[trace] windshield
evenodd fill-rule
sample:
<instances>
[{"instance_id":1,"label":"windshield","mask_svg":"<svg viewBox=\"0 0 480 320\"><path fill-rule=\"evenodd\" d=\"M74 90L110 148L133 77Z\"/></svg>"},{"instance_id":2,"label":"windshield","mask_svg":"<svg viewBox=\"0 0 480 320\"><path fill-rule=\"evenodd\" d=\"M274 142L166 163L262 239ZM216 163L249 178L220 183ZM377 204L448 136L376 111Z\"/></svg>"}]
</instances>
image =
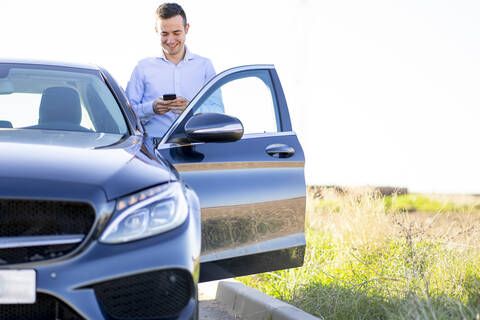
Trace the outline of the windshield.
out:
<instances>
[{"instance_id":1,"label":"windshield","mask_svg":"<svg viewBox=\"0 0 480 320\"><path fill-rule=\"evenodd\" d=\"M59 132L81 132L78 137L87 137L89 133L94 136L107 133L110 137L109 141L119 139L128 133L128 128L120 108L98 71L88 69L40 65L18 64L0 64L0 134L7 134L11 136L16 132L25 137L26 131L37 132L45 130Z\"/></svg>"}]
</instances>

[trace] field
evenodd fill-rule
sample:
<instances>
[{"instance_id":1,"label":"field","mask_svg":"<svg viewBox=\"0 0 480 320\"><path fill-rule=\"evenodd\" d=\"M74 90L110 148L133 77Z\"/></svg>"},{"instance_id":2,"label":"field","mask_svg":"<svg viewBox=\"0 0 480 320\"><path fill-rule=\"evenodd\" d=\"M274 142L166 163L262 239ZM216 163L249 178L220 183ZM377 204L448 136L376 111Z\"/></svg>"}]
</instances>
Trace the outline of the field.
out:
<instances>
[{"instance_id":1,"label":"field","mask_svg":"<svg viewBox=\"0 0 480 320\"><path fill-rule=\"evenodd\" d=\"M244 283L296 306L312 314L329 319L468 319L480 320L480 198L473 196L421 195L410 194L383 196L373 188L340 189L336 188L310 188L308 192L306 233L307 243L304 267L238 278Z\"/></svg>"}]
</instances>

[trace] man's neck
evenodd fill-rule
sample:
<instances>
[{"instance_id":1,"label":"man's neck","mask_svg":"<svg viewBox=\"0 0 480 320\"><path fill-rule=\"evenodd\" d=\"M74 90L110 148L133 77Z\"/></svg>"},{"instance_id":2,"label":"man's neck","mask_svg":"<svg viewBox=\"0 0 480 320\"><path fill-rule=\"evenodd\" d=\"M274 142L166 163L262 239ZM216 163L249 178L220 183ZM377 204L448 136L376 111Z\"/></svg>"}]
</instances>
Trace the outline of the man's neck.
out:
<instances>
[{"instance_id":1,"label":"man's neck","mask_svg":"<svg viewBox=\"0 0 480 320\"><path fill-rule=\"evenodd\" d=\"M182 50L182 51L175 55L170 55L168 54L164 51L165 58L169 61L177 65L180 61L184 59L186 52L186 50L184 46Z\"/></svg>"}]
</instances>

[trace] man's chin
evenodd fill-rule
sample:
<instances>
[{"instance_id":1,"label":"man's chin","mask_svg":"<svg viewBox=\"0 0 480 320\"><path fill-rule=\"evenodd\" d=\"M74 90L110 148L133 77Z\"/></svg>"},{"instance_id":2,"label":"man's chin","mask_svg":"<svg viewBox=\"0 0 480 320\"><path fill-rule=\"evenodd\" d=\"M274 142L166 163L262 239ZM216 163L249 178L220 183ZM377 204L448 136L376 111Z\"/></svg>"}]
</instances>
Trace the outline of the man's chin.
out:
<instances>
[{"instance_id":1,"label":"man's chin","mask_svg":"<svg viewBox=\"0 0 480 320\"><path fill-rule=\"evenodd\" d=\"M163 49L164 53L166 53L168 55L173 56L178 54L182 52L181 48L176 48L173 50L172 50L169 48L165 49L164 47Z\"/></svg>"}]
</instances>

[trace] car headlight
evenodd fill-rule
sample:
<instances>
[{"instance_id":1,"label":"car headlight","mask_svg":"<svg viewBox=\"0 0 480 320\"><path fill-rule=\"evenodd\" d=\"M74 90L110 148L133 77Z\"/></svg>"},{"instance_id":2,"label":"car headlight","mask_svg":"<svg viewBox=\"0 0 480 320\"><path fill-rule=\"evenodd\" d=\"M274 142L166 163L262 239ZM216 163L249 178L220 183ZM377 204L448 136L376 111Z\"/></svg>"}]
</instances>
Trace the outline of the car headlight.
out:
<instances>
[{"instance_id":1,"label":"car headlight","mask_svg":"<svg viewBox=\"0 0 480 320\"><path fill-rule=\"evenodd\" d=\"M116 217L109 223L99 240L104 243L121 243L144 238L162 233L170 230L182 224L185 220L188 214L188 205L181 183L177 182L173 182L158 186L118 200L116 207Z\"/></svg>"}]
</instances>

